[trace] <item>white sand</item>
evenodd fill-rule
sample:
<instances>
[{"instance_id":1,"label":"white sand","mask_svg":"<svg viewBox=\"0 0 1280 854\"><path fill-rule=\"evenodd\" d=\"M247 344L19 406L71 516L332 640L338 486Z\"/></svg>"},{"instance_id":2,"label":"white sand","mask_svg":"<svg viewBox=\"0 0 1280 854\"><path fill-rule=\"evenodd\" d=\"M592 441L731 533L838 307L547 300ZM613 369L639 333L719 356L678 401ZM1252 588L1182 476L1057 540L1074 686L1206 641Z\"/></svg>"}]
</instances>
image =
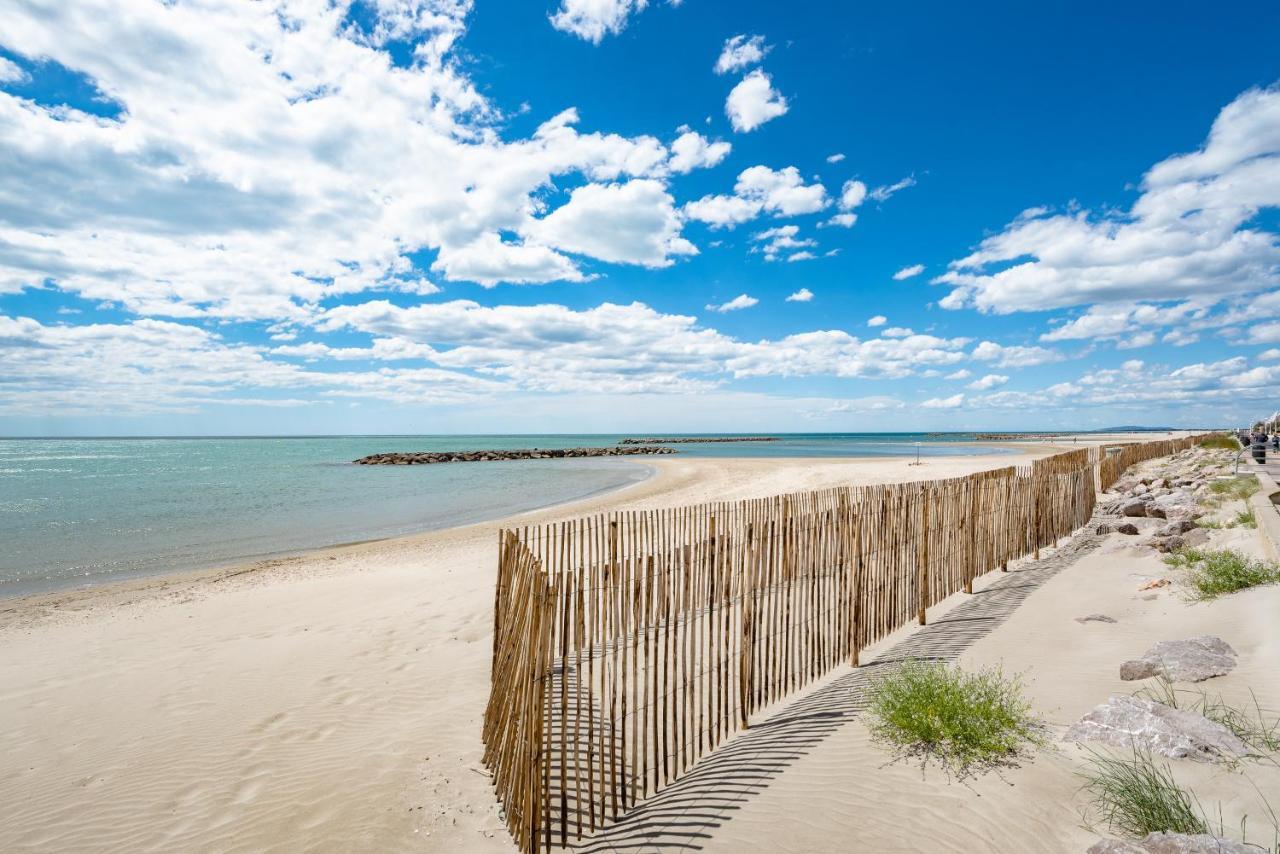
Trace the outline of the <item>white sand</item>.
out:
<instances>
[{"instance_id":1,"label":"white sand","mask_svg":"<svg viewBox=\"0 0 1280 854\"><path fill-rule=\"evenodd\" d=\"M243 569L198 573L0 604L0 851L202 850L207 851L513 851L480 763L479 728L487 690L496 523L318 552ZM888 767L855 721L791 767L703 841L713 850L1081 850L1092 837L1077 828L1074 746L1041 756L1023 768L963 786L907 766ZM1016 616L968 651L966 663L996 662L1028 673L1036 706L1055 724L1067 724L1115 690L1132 690L1115 675L1121 659L1138 655L1154 640L1216 631L1242 652L1241 667L1212 687L1237 694L1250 685L1273 707L1280 707L1280 637L1271 619L1280 611L1280 590L1255 591L1210 605L1186 606L1165 592L1152 602L1137 597L1138 575L1162 571L1158 560L1116 551L1131 542L1115 538L1107 553L1095 553L1036 592ZM645 507L772 494L845 483L940 477L1019 461L1007 457L931 458L917 469L900 460L655 459L658 476L623 492L524 517L521 522L617 507ZM1071 618L1094 611L1110 612L1120 623L1079 625Z\"/></svg>"}]
</instances>

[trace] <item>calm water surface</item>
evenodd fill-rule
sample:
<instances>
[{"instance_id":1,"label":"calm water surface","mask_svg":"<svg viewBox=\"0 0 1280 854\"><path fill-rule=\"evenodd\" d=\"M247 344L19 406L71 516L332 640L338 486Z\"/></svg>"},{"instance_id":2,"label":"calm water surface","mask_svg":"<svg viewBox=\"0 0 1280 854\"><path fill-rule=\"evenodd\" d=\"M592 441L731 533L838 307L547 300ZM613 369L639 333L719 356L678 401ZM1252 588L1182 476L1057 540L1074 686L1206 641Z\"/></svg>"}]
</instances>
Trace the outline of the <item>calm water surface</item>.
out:
<instances>
[{"instance_id":1,"label":"calm water surface","mask_svg":"<svg viewBox=\"0 0 1280 854\"><path fill-rule=\"evenodd\" d=\"M385 537L482 521L614 490L644 479L651 471L641 458L541 460L398 467L350 465L351 459L377 452L593 446L615 444L621 435L547 436L86 439L0 439L0 598L177 570L213 566L344 542ZM924 456L1012 452L1006 447L942 444L965 436L942 437L919 434L816 434L785 436L781 442L675 446L685 456L895 456L915 453L918 441Z\"/></svg>"}]
</instances>

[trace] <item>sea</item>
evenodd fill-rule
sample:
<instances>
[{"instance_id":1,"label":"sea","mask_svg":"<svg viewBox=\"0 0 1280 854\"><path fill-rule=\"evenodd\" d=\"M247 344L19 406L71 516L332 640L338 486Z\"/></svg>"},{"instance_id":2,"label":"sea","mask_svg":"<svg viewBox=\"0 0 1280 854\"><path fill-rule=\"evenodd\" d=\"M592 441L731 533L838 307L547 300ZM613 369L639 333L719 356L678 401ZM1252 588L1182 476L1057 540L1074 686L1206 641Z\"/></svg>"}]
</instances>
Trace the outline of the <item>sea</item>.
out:
<instances>
[{"instance_id":1,"label":"sea","mask_svg":"<svg viewBox=\"0 0 1280 854\"><path fill-rule=\"evenodd\" d=\"M653 472L643 457L597 458L460 463L420 466L356 466L353 459L379 452L548 448L615 445L622 435L454 435L438 436L51 438L0 439L0 599L189 569L218 567L330 545L376 539L480 522L613 491L644 480ZM778 434L780 441L674 445L679 454L690 457L863 457L1013 453L1000 445L963 444L972 434Z\"/></svg>"}]
</instances>

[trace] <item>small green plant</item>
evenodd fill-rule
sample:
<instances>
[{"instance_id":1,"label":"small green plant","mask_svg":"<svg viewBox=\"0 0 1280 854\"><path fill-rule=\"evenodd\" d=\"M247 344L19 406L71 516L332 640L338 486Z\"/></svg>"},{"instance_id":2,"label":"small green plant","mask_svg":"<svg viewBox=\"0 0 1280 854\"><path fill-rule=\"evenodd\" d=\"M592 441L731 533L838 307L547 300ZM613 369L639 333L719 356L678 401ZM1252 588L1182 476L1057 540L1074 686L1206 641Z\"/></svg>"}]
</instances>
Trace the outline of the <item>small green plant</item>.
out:
<instances>
[{"instance_id":1,"label":"small green plant","mask_svg":"<svg viewBox=\"0 0 1280 854\"><path fill-rule=\"evenodd\" d=\"M1221 449L1237 451L1241 448L1239 441L1234 437L1228 434L1220 434L1208 438L1200 443L1200 447L1206 449Z\"/></svg>"},{"instance_id":2,"label":"small green plant","mask_svg":"<svg viewBox=\"0 0 1280 854\"><path fill-rule=\"evenodd\" d=\"M1213 481L1209 485L1209 490L1216 496L1223 500L1246 500L1260 488L1258 480L1253 475L1240 475Z\"/></svg>"},{"instance_id":3,"label":"small green plant","mask_svg":"<svg viewBox=\"0 0 1280 854\"><path fill-rule=\"evenodd\" d=\"M1024 698L1019 677L1006 677L998 667L969 672L934 662L908 660L889 674L873 681L868 691L870 728L874 738L904 757L911 756L938 760L948 771L962 778L987 769L1012 764L1029 749L1047 743L1041 723L1032 715L1030 705Z\"/></svg>"},{"instance_id":4,"label":"small green plant","mask_svg":"<svg viewBox=\"0 0 1280 854\"><path fill-rule=\"evenodd\" d=\"M1251 587L1280 582L1280 567L1275 564L1251 558L1239 551L1230 549L1208 550L1186 547L1171 554L1163 560L1172 567L1184 570L1184 577L1193 599L1204 601Z\"/></svg>"},{"instance_id":5,"label":"small green plant","mask_svg":"<svg viewBox=\"0 0 1280 854\"><path fill-rule=\"evenodd\" d=\"M1193 796L1177 784L1167 764L1157 764L1149 752L1135 751L1132 758L1119 758L1094 753L1084 774L1091 812L1114 832L1136 839L1159 831L1188 834L1203 834L1209 831L1208 825L1198 812Z\"/></svg>"},{"instance_id":6,"label":"small green plant","mask_svg":"<svg viewBox=\"0 0 1280 854\"><path fill-rule=\"evenodd\" d=\"M1252 509L1246 509L1237 513L1232 524L1233 527L1237 526L1241 526L1249 528L1257 528L1257 521Z\"/></svg>"},{"instance_id":7,"label":"small green plant","mask_svg":"<svg viewBox=\"0 0 1280 854\"><path fill-rule=\"evenodd\" d=\"M1233 527L1235 523L1224 523L1221 521L1208 519L1207 517L1202 517L1193 523L1198 527L1213 530L1220 530L1226 528Z\"/></svg>"}]
</instances>

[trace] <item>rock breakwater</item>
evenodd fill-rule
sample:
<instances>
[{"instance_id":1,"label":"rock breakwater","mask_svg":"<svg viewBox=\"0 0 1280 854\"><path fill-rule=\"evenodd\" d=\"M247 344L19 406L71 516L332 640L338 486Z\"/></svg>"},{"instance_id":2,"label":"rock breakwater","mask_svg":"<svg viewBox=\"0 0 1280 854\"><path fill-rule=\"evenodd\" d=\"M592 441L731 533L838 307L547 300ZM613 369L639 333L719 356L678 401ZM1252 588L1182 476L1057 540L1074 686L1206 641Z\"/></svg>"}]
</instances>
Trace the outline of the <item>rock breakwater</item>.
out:
<instances>
[{"instance_id":1,"label":"rock breakwater","mask_svg":"<svg viewBox=\"0 0 1280 854\"><path fill-rule=\"evenodd\" d=\"M619 440L619 445L655 445L697 443L757 442L768 442L779 441L777 437L673 437L669 438L626 438Z\"/></svg>"},{"instance_id":2,"label":"rock breakwater","mask_svg":"<svg viewBox=\"0 0 1280 854\"><path fill-rule=\"evenodd\" d=\"M596 457L642 455L663 455L676 453L674 449L652 445L632 446L623 447L587 447L552 449L526 449L437 452L392 452L368 455L352 462L358 465L418 465L463 462Z\"/></svg>"}]
</instances>

